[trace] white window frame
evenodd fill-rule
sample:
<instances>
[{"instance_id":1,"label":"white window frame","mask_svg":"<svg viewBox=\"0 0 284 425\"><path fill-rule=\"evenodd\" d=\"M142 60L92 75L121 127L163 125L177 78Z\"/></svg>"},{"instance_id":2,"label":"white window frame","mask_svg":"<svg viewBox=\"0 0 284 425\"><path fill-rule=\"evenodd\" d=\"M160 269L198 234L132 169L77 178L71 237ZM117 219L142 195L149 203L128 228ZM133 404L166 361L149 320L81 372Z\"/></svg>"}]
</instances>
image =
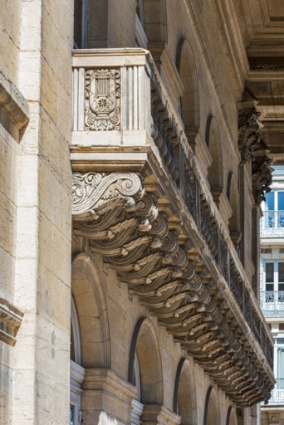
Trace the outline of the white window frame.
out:
<instances>
[{"instance_id":1,"label":"white window frame","mask_svg":"<svg viewBox=\"0 0 284 425\"><path fill-rule=\"evenodd\" d=\"M273 291L275 292L279 291L279 263L284 263L284 258L283 260L279 259L280 260L265 260L264 263L264 271L263 288L265 292L266 290L266 267L267 263L273 263L274 265L274 271L273 282L271 282L271 284L273 283ZM280 282L280 283L284 283L284 282Z\"/></svg>"}]
</instances>

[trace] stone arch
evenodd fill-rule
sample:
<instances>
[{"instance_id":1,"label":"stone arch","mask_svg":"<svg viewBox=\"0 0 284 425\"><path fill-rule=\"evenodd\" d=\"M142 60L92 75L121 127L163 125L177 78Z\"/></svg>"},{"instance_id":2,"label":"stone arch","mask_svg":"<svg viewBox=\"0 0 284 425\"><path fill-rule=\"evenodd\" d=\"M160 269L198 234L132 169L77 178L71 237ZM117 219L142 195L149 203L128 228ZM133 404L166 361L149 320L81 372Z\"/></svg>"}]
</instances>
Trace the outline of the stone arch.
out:
<instances>
[{"instance_id":1,"label":"stone arch","mask_svg":"<svg viewBox=\"0 0 284 425\"><path fill-rule=\"evenodd\" d=\"M210 386L207 391L205 403L204 416L204 425L215 425L220 423L220 415L218 401L218 397L217 397L215 389L211 386Z\"/></svg>"},{"instance_id":2,"label":"stone arch","mask_svg":"<svg viewBox=\"0 0 284 425\"><path fill-rule=\"evenodd\" d=\"M176 59L177 66L183 85L183 94L180 100L181 115L184 125L186 133L190 141L194 140L200 125L200 111L199 90L197 72L193 51L189 42L185 39L181 39L178 45L177 52L177 61Z\"/></svg>"},{"instance_id":3,"label":"stone arch","mask_svg":"<svg viewBox=\"0 0 284 425\"><path fill-rule=\"evenodd\" d=\"M226 425L238 425L236 413L233 409L232 406L229 406L227 414Z\"/></svg>"},{"instance_id":4,"label":"stone arch","mask_svg":"<svg viewBox=\"0 0 284 425\"><path fill-rule=\"evenodd\" d=\"M191 369L189 363L187 359L184 358L180 360L177 370L175 382L174 395L174 399L173 408L174 412L181 416L181 425L192 425L197 423L197 408L196 391L192 374Z\"/></svg>"},{"instance_id":5,"label":"stone arch","mask_svg":"<svg viewBox=\"0 0 284 425\"><path fill-rule=\"evenodd\" d=\"M80 365L81 365L81 341L80 328L77 310L75 301L73 295L71 298L71 346L70 359L76 363Z\"/></svg>"},{"instance_id":6,"label":"stone arch","mask_svg":"<svg viewBox=\"0 0 284 425\"><path fill-rule=\"evenodd\" d=\"M106 368L110 368L110 335L106 304L103 290L99 275L92 258L85 253L81 253L75 257L72 266L72 294L74 298L78 314L78 318L80 327L81 341L81 363L84 368L96 368L101 367Z\"/></svg>"},{"instance_id":7,"label":"stone arch","mask_svg":"<svg viewBox=\"0 0 284 425\"><path fill-rule=\"evenodd\" d=\"M128 374L128 381L134 385L134 368L135 354L139 364L140 376L141 403L145 404L156 404L163 405L163 378L161 357L159 347L159 341L152 323L149 318L141 318L136 325L134 331L130 351L130 356Z\"/></svg>"},{"instance_id":8,"label":"stone arch","mask_svg":"<svg viewBox=\"0 0 284 425\"><path fill-rule=\"evenodd\" d=\"M207 121L206 130L206 143L209 150L211 163L208 169L208 180L214 200L218 200L223 190L224 185L223 182L223 157L222 146L220 136L219 127L216 118L210 115Z\"/></svg>"}]
</instances>

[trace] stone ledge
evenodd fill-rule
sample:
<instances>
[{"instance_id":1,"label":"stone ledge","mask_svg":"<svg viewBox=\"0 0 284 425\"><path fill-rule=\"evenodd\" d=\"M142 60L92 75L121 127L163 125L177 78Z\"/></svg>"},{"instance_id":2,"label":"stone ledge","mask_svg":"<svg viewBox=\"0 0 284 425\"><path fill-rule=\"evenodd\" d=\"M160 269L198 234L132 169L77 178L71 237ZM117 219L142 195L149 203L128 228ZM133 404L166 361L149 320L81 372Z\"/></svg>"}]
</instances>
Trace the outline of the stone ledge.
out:
<instances>
[{"instance_id":1,"label":"stone ledge","mask_svg":"<svg viewBox=\"0 0 284 425\"><path fill-rule=\"evenodd\" d=\"M143 410L142 420L143 424L152 425L150 424L168 425L170 424L175 425L179 425L181 421L181 417L178 415L172 412L166 407L162 405L153 405L149 404L144 406L144 412Z\"/></svg>"},{"instance_id":2,"label":"stone ledge","mask_svg":"<svg viewBox=\"0 0 284 425\"><path fill-rule=\"evenodd\" d=\"M82 397L82 416L84 424L88 425L96 422L100 413L105 412L107 415L125 423L130 423L132 400L137 398L138 389L128 382L118 377L114 372L109 369L95 368L97 369L85 369L85 378L82 386L83 390Z\"/></svg>"},{"instance_id":3,"label":"stone ledge","mask_svg":"<svg viewBox=\"0 0 284 425\"><path fill-rule=\"evenodd\" d=\"M28 104L23 96L16 86L12 83L4 72L0 66L0 110L3 110L5 113L16 126L21 131L27 124L29 120Z\"/></svg>"},{"instance_id":4,"label":"stone ledge","mask_svg":"<svg viewBox=\"0 0 284 425\"><path fill-rule=\"evenodd\" d=\"M17 333L22 321L23 315L21 311L11 304L6 300L0 297L0 340L10 345L15 345L16 341L16 337Z\"/></svg>"}]
</instances>

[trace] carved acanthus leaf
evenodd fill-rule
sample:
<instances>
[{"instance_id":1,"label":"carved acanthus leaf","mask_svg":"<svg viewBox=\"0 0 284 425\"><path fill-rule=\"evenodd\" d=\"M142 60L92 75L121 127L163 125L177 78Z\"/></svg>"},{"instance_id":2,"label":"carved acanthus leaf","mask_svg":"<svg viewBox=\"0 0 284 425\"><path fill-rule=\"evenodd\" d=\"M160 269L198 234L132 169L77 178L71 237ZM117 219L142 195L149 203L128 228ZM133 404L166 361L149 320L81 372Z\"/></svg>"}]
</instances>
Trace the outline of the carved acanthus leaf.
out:
<instances>
[{"instance_id":1,"label":"carved acanthus leaf","mask_svg":"<svg viewBox=\"0 0 284 425\"><path fill-rule=\"evenodd\" d=\"M272 173L273 169L271 166L272 159L265 155L263 156L258 156L254 158L252 165L252 178L253 194L257 205L260 205L261 202L265 200L265 192L270 192L271 190L270 186L272 183Z\"/></svg>"},{"instance_id":2,"label":"carved acanthus leaf","mask_svg":"<svg viewBox=\"0 0 284 425\"><path fill-rule=\"evenodd\" d=\"M254 105L252 107L243 109L239 113L239 130L238 145L242 160L243 163L247 162L251 159L253 152L257 147L260 143L261 139L261 124L259 120L260 113L256 109Z\"/></svg>"}]
</instances>

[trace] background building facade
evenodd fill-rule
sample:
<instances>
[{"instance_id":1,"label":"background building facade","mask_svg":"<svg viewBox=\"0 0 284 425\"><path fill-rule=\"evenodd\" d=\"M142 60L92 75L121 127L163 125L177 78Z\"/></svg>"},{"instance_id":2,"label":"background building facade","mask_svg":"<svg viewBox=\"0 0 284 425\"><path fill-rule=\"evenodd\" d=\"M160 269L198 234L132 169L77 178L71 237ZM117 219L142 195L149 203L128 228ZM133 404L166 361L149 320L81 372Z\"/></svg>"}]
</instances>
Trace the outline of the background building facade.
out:
<instances>
[{"instance_id":1,"label":"background building facade","mask_svg":"<svg viewBox=\"0 0 284 425\"><path fill-rule=\"evenodd\" d=\"M213 0L60 0L14 0L0 3L1 30L0 45L0 215L1 219L0 244L0 424L77 424L130 423L256 425L260 419L258 403L268 400L275 383L273 372L273 338L259 306L259 231L260 205L271 182L271 163L282 165L284 151L282 139L283 103L283 82L282 45L284 14L282 3L276 0Z\"/></svg>"},{"instance_id":2,"label":"background building facade","mask_svg":"<svg viewBox=\"0 0 284 425\"><path fill-rule=\"evenodd\" d=\"M261 278L260 282L261 286L260 299L263 312L270 327L275 341L274 350L274 372L277 383L268 404L262 406L263 423L269 423L268 418L274 417L274 423L281 423L284 417L284 366L283 362L284 344L284 336L283 332L284 328L284 278L283 274L284 260L284 238L284 224L283 220L284 208L283 200L284 190L284 171L283 167L275 167L273 174L272 190L266 196L266 200L263 204L263 216L260 223L261 247Z\"/></svg>"}]
</instances>

